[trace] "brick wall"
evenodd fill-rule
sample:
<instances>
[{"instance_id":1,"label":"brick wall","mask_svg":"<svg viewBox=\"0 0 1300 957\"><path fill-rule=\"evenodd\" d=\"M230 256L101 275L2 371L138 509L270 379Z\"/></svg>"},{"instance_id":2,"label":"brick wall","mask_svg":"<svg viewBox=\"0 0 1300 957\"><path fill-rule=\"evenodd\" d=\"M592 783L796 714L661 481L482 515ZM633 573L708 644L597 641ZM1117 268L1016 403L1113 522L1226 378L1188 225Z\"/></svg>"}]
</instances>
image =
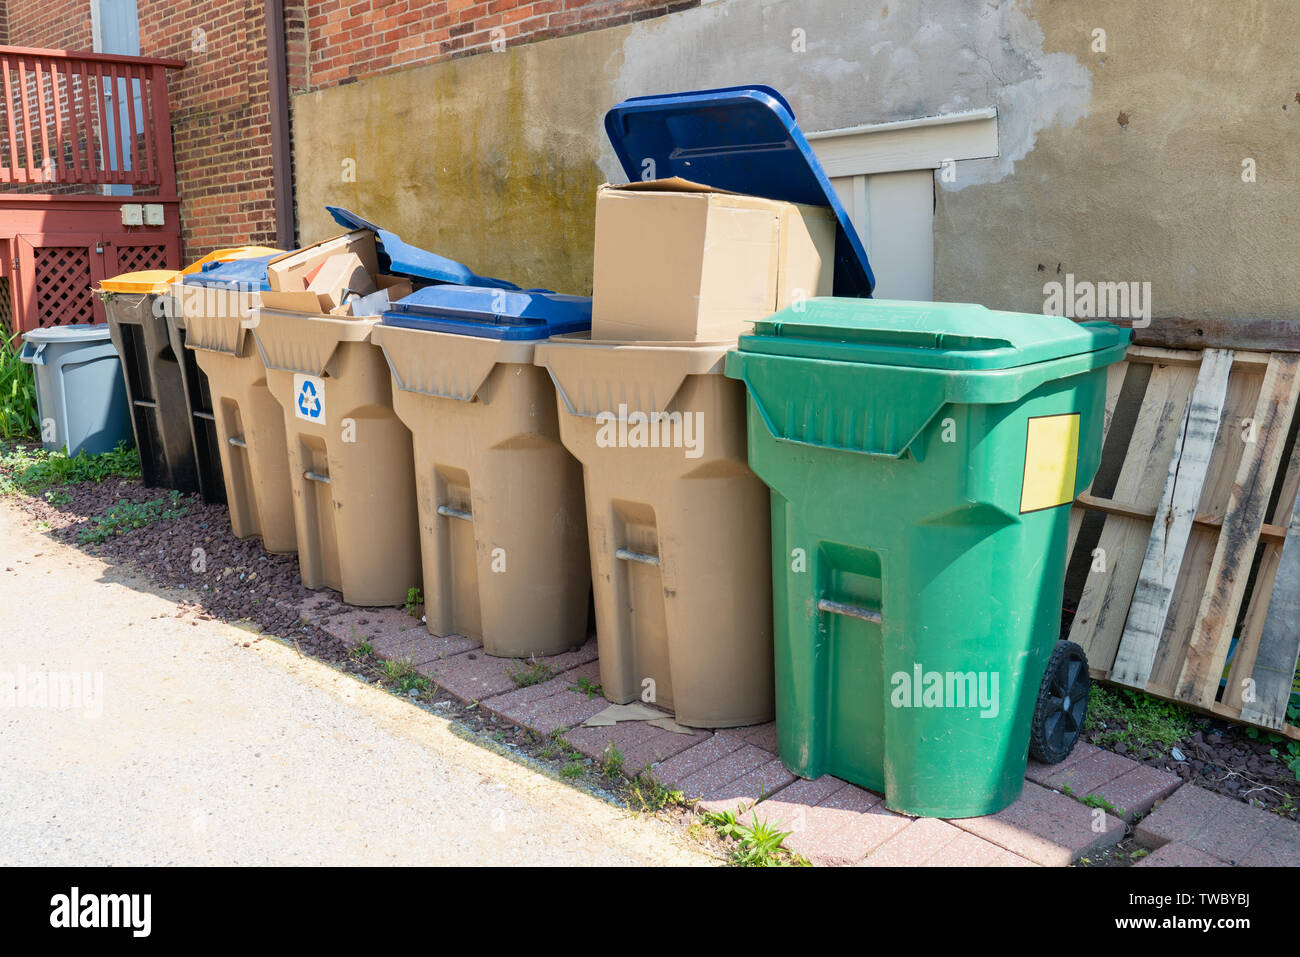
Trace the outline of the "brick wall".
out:
<instances>
[{"instance_id":1,"label":"brick wall","mask_svg":"<svg viewBox=\"0 0 1300 957\"><path fill-rule=\"evenodd\" d=\"M6 0L4 5L7 24L6 45L85 51L92 50L93 40L89 0Z\"/></svg>"},{"instance_id":2,"label":"brick wall","mask_svg":"<svg viewBox=\"0 0 1300 957\"><path fill-rule=\"evenodd\" d=\"M169 90L182 223L183 257L188 261L218 247L248 243L275 244L266 37L262 0L138 0L141 55L184 59L187 67L169 73ZM298 93L417 64L483 52L502 42L510 45L618 25L696 6L698 0L284 0L289 84ZM0 30L8 20L7 42L13 45L80 50L93 48L89 0L0 0Z\"/></svg>"},{"instance_id":3,"label":"brick wall","mask_svg":"<svg viewBox=\"0 0 1300 957\"><path fill-rule=\"evenodd\" d=\"M184 59L187 67L169 74L171 113L186 260L220 247L250 243L275 245L266 37L262 0L213 0L179 5L168 0L139 0L141 54Z\"/></svg>"},{"instance_id":4,"label":"brick wall","mask_svg":"<svg viewBox=\"0 0 1300 957\"><path fill-rule=\"evenodd\" d=\"M305 75L300 75L295 89L314 89L415 64L477 53L491 49L494 41L511 45L623 24L697 6L699 0L466 0L306 0L308 56Z\"/></svg>"}]
</instances>

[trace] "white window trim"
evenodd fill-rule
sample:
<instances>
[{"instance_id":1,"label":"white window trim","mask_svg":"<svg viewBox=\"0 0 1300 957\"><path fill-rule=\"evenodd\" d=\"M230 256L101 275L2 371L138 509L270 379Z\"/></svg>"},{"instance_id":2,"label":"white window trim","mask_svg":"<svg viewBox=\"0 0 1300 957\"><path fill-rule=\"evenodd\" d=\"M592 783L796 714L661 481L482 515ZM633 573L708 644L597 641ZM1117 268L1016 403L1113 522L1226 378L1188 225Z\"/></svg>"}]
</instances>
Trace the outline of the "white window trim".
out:
<instances>
[{"instance_id":1,"label":"white window trim","mask_svg":"<svg viewBox=\"0 0 1300 957\"><path fill-rule=\"evenodd\" d=\"M997 108L989 107L965 112L923 117L806 134L828 177L837 177L940 168L943 162L998 157Z\"/></svg>"}]
</instances>

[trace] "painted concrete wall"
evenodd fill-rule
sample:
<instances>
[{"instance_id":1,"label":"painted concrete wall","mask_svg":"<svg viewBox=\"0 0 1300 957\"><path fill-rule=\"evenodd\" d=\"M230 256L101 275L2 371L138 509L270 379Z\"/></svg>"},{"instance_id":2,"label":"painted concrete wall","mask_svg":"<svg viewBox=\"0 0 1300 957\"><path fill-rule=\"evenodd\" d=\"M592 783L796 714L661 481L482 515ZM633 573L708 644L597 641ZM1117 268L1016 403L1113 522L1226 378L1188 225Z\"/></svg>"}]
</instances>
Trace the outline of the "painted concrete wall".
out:
<instances>
[{"instance_id":1,"label":"painted concrete wall","mask_svg":"<svg viewBox=\"0 0 1300 957\"><path fill-rule=\"evenodd\" d=\"M828 0L721 0L669 17L406 70L296 97L293 103L299 215L304 241L335 232L321 206L339 203L484 272L571 292L589 291L594 190L605 179L622 179L600 126L604 110L627 95L754 82L782 89L806 130L829 129L990 106L999 108L999 158L959 163L956 182L937 184L935 218L935 298L978 301L1002 308L1041 311L1044 282L1071 272L1081 281L1150 281L1155 315L1258 315L1300 318L1300 230L1295 229L1300 165L1300 93L1293 67L1296 32L1287 0L1244 0L1228 5L1100 0L1090 3L939 0L861 4ZM1256 161L1257 182L1242 182L1242 159ZM1106 30L1106 52L1093 51L1093 29Z\"/></svg>"}]
</instances>

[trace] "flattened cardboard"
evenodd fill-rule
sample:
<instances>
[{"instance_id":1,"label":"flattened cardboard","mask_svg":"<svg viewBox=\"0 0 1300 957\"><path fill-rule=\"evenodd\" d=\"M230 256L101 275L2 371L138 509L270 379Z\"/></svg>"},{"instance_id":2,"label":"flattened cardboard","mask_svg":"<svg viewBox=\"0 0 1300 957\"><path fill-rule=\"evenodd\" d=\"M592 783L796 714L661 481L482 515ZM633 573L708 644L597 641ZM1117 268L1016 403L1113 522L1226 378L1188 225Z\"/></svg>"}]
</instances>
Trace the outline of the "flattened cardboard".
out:
<instances>
[{"instance_id":1,"label":"flattened cardboard","mask_svg":"<svg viewBox=\"0 0 1300 957\"><path fill-rule=\"evenodd\" d=\"M301 291L306 289L307 283L306 277L330 257L339 253L353 253L359 256L369 275L375 275L378 271L378 264L374 233L369 230L359 229L283 255L270 261L267 267L267 276L271 291Z\"/></svg>"},{"instance_id":2,"label":"flattened cardboard","mask_svg":"<svg viewBox=\"0 0 1300 957\"><path fill-rule=\"evenodd\" d=\"M323 303L328 303L328 311L344 303L346 293L354 293L364 296L374 292L376 288L372 275L366 268L360 257L354 253L335 254L325 260L314 279L308 285L308 291L320 294Z\"/></svg>"},{"instance_id":3,"label":"flattened cardboard","mask_svg":"<svg viewBox=\"0 0 1300 957\"><path fill-rule=\"evenodd\" d=\"M261 303L263 307L281 311L312 314L329 311L331 306L327 299L314 292L305 290L293 291L282 291L266 290L261 292Z\"/></svg>"}]
</instances>

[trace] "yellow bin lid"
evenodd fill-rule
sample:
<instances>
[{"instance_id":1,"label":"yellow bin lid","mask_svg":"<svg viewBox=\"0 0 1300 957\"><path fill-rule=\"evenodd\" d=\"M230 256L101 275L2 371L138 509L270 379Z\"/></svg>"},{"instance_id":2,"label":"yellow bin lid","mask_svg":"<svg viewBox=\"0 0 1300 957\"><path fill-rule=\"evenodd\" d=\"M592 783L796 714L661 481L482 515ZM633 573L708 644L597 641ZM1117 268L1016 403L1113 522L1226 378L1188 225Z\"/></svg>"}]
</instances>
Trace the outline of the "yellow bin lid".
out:
<instances>
[{"instance_id":1,"label":"yellow bin lid","mask_svg":"<svg viewBox=\"0 0 1300 957\"><path fill-rule=\"evenodd\" d=\"M204 265L211 262L223 262L281 253L285 251L263 246L243 246L216 250L181 270L150 270L124 273L100 282L100 292L135 294L156 294L165 292L179 278L201 270Z\"/></svg>"}]
</instances>

